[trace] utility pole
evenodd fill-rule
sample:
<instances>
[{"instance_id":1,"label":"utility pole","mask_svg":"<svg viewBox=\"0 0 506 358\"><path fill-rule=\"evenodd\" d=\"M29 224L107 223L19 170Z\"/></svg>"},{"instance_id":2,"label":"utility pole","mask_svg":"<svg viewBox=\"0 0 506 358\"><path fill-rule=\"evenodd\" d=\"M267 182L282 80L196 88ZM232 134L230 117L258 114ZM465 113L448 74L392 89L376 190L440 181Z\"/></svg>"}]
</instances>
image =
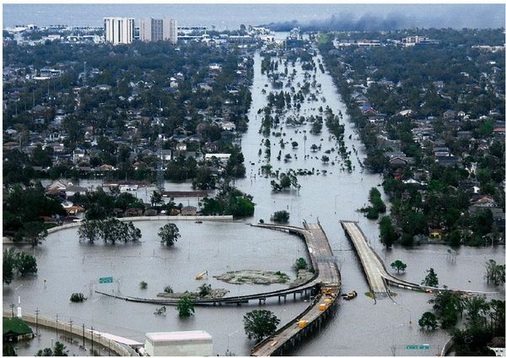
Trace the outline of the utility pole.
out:
<instances>
[{"instance_id":1,"label":"utility pole","mask_svg":"<svg viewBox=\"0 0 506 358\"><path fill-rule=\"evenodd\" d=\"M83 344L83 348L85 348L85 326L83 322L82 329L82 334Z\"/></svg>"},{"instance_id":2,"label":"utility pole","mask_svg":"<svg viewBox=\"0 0 506 358\"><path fill-rule=\"evenodd\" d=\"M38 319L39 312L40 312L38 308L37 307L35 311L36 317L36 334L40 340L39 334Z\"/></svg>"},{"instance_id":3,"label":"utility pole","mask_svg":"<svg viewBox=\"0 0 506 358\"><path fill-rule=\"evenodd\" d=\"M163 148L162 150L163 143L162 134L158 135L157 143L158 154L157 173L157 188L159 191L161 196L163 194L164 188L164 181L163 160Z\"/></svg>"}]
</instances>

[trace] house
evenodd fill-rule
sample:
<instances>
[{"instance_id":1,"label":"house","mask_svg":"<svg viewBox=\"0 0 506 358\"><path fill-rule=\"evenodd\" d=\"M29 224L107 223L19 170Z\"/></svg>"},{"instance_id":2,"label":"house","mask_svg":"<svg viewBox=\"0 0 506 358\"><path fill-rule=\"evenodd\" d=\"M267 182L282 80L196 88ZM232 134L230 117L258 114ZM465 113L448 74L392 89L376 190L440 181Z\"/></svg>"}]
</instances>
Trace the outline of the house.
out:
<instances>
[{"instance_id":1,"label":"house","mask_svg":"<svg viewBox=\"0 0 506 358\"><path fill-rule=\"evenodd\" d=\"M197 214L197 208L193 206L186 206L181 208L181 215L184 216L196 216Z\"/></svg>"},{"instance_id":2,"label":"house","mask_svg":"<svg viewBox=\"0 0 506 358\"><path fill-rule=\"evenodd\" d=\"M26 340L34 338L33 330L29 327L27 323L22 320L21 318L15 317L8 318L4 317L3 320L3 342L17 342L21 340Z\"/></svg>"},{"instance_id":3,"label":"house","mask_svg":"<svg viewBox=\"0 0 506 358\"><path fill-rule=\"evenodd\" d=\"M141 216L143 214L143 210L139 208L127 208L125 212L125 216L130 217L137 216Z\"/></svg>"},{"instance_id":4,"label":"house","mask_svg":"<svg viewBox=\"0 0 506 358\"><path fill-rule=\"evenodd\" d=\"M76 164L86 159L87 158L85 150L80 148L76 148L73 152L72 155L72 160L74 164Z\"/></svg>"}]
</instances>

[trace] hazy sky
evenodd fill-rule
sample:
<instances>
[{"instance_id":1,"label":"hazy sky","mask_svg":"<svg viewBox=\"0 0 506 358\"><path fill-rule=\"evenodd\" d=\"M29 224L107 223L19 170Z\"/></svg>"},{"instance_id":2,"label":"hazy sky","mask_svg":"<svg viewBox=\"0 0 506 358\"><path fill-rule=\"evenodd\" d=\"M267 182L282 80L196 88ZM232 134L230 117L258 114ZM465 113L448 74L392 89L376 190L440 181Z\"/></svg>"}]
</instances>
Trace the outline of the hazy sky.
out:
<instances>
[{"instance_id":1,"label":"hazy sky","mask_svg":"<svg viewBox=\"0 0 506 358\"><path fill-rule=\"evenodd\" d=\"M448 2L444 4L432 3L415 4L406 2L391 3L387 2L350 3L336 1L311 3L298 1L256 2L225 2L217 3L206 1L198 3L171 1L170 4L150 1L145 3L123 1L119 3L114 1L93 4L85 1L55 2L30 1L26 2L3 0L3 28L21 24L35 24L41 26L60 24L76 26L101 26L103 17L108 16L124 16L137 18L170 16L178 20L179 25L215 25L217 29L230 28L238 28L240 24L251 25L296 21L300 24L321 22L362 26L432 27L473 28L495 28L504 27L505 19L505 5L501 2L478 4Z\"/></svg>"}]
</instances>

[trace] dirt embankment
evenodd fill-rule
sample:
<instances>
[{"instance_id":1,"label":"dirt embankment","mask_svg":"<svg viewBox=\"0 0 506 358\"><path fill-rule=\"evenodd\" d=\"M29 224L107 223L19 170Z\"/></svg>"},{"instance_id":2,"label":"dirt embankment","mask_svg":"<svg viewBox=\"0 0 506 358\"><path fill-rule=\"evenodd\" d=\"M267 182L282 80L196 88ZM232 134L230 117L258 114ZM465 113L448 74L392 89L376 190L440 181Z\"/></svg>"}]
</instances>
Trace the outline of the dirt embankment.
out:
<instances>
[{"instance_id":1,"label":"dirt embankment","mask_svg":"<svg viewBox=\"0 0 506 358\"><path fill-rule=\"evenodd\" d=\"M290 282L290 278L286 273L260 270L242 270L240 271L234 271L213 277L222 281L233 284L261 284L266 285L279 283L280 284L290 284L291 287L308 281L313 275L312 273L306 270L299 270L297 277L294 281Z\"/></svg>"}]
</instances>

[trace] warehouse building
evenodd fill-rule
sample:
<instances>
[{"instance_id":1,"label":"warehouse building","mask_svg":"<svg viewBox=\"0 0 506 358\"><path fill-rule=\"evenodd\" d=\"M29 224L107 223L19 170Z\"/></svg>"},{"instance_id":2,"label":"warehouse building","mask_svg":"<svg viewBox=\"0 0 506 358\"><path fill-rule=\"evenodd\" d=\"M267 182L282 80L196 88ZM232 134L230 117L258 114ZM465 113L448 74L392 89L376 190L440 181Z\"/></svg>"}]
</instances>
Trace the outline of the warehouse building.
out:
<instances>
[{"instance_id":1,"label":"warehouse building","mask_svg":"<svg viewBox=\"0 0 506 358\"><path fill-rule=\"evenodd\" d=\"M213 347L212 336L207 332L200 330L193 331L161 332L146 333L145 349L145 353L150 356L208 356L212 355Z\"/></svg>"}]
</instances>

